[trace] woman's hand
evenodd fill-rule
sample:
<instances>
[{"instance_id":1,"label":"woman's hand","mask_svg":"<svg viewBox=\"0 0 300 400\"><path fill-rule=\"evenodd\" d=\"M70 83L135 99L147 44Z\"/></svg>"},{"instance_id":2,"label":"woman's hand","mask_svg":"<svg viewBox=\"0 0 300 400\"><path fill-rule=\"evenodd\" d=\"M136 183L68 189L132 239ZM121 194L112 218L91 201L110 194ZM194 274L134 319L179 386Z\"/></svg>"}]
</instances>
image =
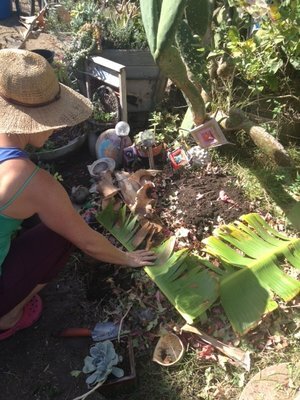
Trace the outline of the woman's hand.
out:
<instances>
[{"instance_id":1,"label":"woman's hand","mask_svg":"<svg viewBox=\"0 0 300 400\"><path fill-rule=\"evenodd\" d=\"M153 265L157 257L152 251L141 250L130 252L126 252L117 248L104 236L89 226L74 208L67 193L60 183L55 180L47 171L40 170L34 178L34 185L28 185L27 192L31 188L27 201L27 207L32 207L28 210L32 212L30 214L37 213L44 224L54 231L67 239L86 254L102 262L118 265L133 267L143 267L149 265ZM59 202L59 207L56 206Z\"/></svg>"},{"instance_id":2,"label":"woman's hand","mask_svg":"<svg viewBox=\"0 0 300 400\"><path fill-rule=\"evenodd\" d=\"M157 257L154 252L145 250L139 250L135 251L126 253L126 261L125 265L131 267L142 267L150 265L153 265Z\"/></svg>"}]
</instances>

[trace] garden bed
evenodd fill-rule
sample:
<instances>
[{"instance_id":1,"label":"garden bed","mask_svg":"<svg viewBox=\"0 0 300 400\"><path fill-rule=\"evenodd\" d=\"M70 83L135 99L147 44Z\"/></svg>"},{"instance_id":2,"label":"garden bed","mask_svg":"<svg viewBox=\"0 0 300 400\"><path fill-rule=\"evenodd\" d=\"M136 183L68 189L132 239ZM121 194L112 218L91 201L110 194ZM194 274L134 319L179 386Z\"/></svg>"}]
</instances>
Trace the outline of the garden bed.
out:
<instances>
[{"instance_id":1,"label":"garden bed","mask_svg":"<svg viewBox=\"0 0 300 400\"><path fill-rule=\"evenodd\" d=\"M90 344L86 338L58 338L55 332L70 327L92 327L99 321L111 320L119 321L125 316L123 328L132 331L137 365L138 385L136 391L130 395L130 400L188 400L213 398L217 400L237 399L250 375L230 366L215 354L213 349L198 343L198 350L191 352L195 357L187 355L180 366L167 371L152 362L152 355L161 327L172 327L175 322L184 322L167 300L159 293L154 283L140 270L124 269L94 261L75 251L68 265L55 280L41 292L44 305L42 317L32 328L19 332L15 337L0 343L1 362L0 369L0 389L2 397L11 400L70 400L87 391L84 374L80 373ZM215 164L210 168L193 170L183 169L172 175L168 169L157 181L159 199L156 210L167 232L177 234L179 247L195 248L201 251L201 240L210 235L217 225L235 220L241 215L253 211L267 213L266 209L261 208L259 202L250 201L236 184L236 177L228 174L219 166ZM226 342L249 349L253 352L253 373L279 360L288 362L298 358L296 333L299 328L299 305L296 299L293 304L285 306L272 314L255 330L242 340L235 338L220 306L216 304L203 327L203 331ZM51 166L51 172L56 172L63 178L62 183L70 195L74 186L81 185L90 186L90 178L87 168L94 160L84 145L72 158L60 160ZM51 35L27 42L27 48L49 47L57 54L61 54L63 46L56 48ZM94 393L88 400L104 399L99 393ZM118 395L114 400L127 400L129 395ZM284 230L284 222L279 221L279 227ZM9 42L6 33L4 46ZM106 234L99 226L92 225ZM107 235L115 244L120 245L113 239Z\"/></svg>"},{"instance_id":2,"label":"garden bed","mask_svg":"<svg viewBox=\"0 0 300 400\"><path fill-rule=\"evenodd\" d=\"M156 301L153 295L157 290L152 282L142 274L144 280L136 279L132 270L120 269L108 265L104 265L82 256L74 254L71 265L64 270L57 279L41 293L44 303L44 311L41 319L34 327L20 332L13 338L5 342L0 342L1 361L0 374L0 391L11 400L31 400L35 399L48 400L52 399L59 400L71 399L87 391L83 373L77 378L71 375L72 371L83 368L83 360L88 352L87 341L81 338L64 339L55 337L56 332L67 327L88 326L92 328L95 323L106 318L120 319L126 311L120 307L119 300L123 299L125 310L130 297L146 303L150 306L147 312L135 304L134 310L130 313L125 327L132 328L136 335L135 340L137 358L144 357L147 363L152 363L151 359L155 344L155 336L149 335L147 324L151 324ZM160 201L159 211L169 229L175 231L180 226L186 226L191 233L183 239L188 245L197 247L202 236L200 231L208 235L220 218L226 222L250 210L249 204L238 189L233 186L233 177L227 176L218 168L213 172L197 170L193 171L183 170L171 178L167 178L167 187L163 190L164 182L160 181L161 199L169 199L171 195L178 198L177 211L181 209L184 214L184 225L179 224L175 209ZM63 179L63 183L70 195L72 186L91 184L86 165L92 161L88 150L85 146L77 155L76 159L61 161L55 166ZM164 302L165 311L158 320L168 324L174 318L180 318L165 299ZM222 188L239 206L234 208L232 204L216 200ZM196 195L201 192L210 194L199 200ZM137 388L136 395L144 390L143 386ZM157 322L152 325L155 331ZM143 287L144 293L139 292Z\"/></svg>"},{"instance_id":3,"label":"garden bed","mask_svg":"<svg viewBox=\"0 0 300 400\"><path fill-rule=\"evenodd\" d=\"M140 270L124 269L100 263L74 252L69 264L54 281L41 292L45 307L41 319L32 328L19 332L14 338L0 343L1 360L0 373L0 389L3 397L12 400L70 400L87 391L84 374L80 372L89 347L86 338L59 338L55 336L58 331L70 327L92 327L99 321L120 321L129 310L122 328L133 332L133 342L137 366L138 386L130 396L131 400L149 399L154 400L185 400L193 398L193 388L205 385L204 368L218 368L218 374L224 370L218 366L218 358L213 349L198 343L199 359L190 364L192 359L187 356L179 368L193 371L188 382L180 381L174 374L174 382L169 384L162 366L153 364L152 355L158 338L159 326L171 326L176 322L185 323L170 304L158 291L154 283ZM215 226L223 221L227 223L248 212L261 210L259 204L250 202L236 184L236 177L227 174L220 166L214 164L210 167L202 169L181 169L173 174L169 168L157 177L158 196L157 213L168 232L178 235L178 246L201 249L201 239L210 235ZM255 331L245 339L250 347L257 353L252 356L257 358L262 346L288 362L293 353L293 346L290 355L284 350L288 343L284 332L294 329L292 313L296 313L297 309L290 308L273 314ZM63 179L62 183L71 196L72 186L83 185L89 187L91 183L87 168L93 161L86 145L75 156L55 163L52 167ZM213 309L208 321L203 326L203 331L224 341L238 344L219 305ZM215 396L215 400L235 399L241 388L230 385L226 397ZM90 396L90 400L103 400L99 392ZM113 400L128 400L128 394L115 396ZM200 380L196 383L193 374L199 374ZM91 225L107 235L99 225ZM235 368L232 378L239 373ZM148 397L150 386L152 397ZM171 373L176 374L176 366ZM274 332L279 329L280 336ZM115 244L119 244L108 235ZM166 379L165 383L156 384Z\"/></svg>"}]
</instances>

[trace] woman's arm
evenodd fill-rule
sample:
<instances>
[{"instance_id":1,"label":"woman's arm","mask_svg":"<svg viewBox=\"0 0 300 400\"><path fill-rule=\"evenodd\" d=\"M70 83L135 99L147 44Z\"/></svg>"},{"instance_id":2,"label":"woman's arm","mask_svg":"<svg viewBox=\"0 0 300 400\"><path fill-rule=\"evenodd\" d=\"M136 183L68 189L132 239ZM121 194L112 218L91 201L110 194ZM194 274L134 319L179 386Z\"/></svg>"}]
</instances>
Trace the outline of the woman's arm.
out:
<instances>
[{"instance_id":1,"label":"woman's arm","mask_svg":"<svg viewBox=\"0 0 300 400\"><path fill-rule=\"evenodd\" d=\"M143 250L132 252L125 252L115 247L102 235L91 228L83 219L74 208L67 193L61 184L54 179L50 174L43 170L40 170L28 188L27 195L26 204L30 204L31 212L38 214L43 223L51 229L67 239L84 252L89 255L98 260L114 264L125 265L132 267L139 267L153 264L155 257L153 252Z\"/></svg>"}]
</instances>

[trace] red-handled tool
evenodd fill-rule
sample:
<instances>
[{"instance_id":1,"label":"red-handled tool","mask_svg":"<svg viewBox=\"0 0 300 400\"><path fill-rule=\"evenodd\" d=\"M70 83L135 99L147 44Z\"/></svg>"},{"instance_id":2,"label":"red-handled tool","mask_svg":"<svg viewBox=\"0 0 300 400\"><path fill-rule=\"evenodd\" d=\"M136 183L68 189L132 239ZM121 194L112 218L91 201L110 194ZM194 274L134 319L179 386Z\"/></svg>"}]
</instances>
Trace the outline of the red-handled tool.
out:
<instances>
[{"instance_id":1,"label":"red-handled tool","mask_svg":"<svg viewBox=\"0 0 300 400\"><path fill-rule=\"evenodd\" d=\"M67 328L63 330L56 334L56 336L63 337L91 337L92 335L92 330L91 330L87 328Z\"/></svg>"},{"instance_id":2,"label":"red-handled tool","mask_svg":"<svg viewBox=\"0 0 300 400\"><path fill-rule=\"evenodd\" d=\"M100 341L104 340L113 339L117 337L119 332L119 325L112 322L108 322L100 323L100 322L95 325L94 329L74 327L72 328L67 328L63 330L56 334L56 336L61 337L91 337L95 341Z\"/></svg>"}]
</instances>

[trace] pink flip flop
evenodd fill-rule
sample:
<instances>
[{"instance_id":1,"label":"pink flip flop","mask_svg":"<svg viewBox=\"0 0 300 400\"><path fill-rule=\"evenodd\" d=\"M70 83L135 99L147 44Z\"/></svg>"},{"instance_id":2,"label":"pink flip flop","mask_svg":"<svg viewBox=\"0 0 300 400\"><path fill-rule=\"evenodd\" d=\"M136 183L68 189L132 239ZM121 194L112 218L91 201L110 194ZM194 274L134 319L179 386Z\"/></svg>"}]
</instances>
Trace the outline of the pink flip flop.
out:
<instances>
[{"instance_id":1,"label":"pink flip flop","mask_svg":"<svg viewBox=\"0 0 300 400\"><path fill-rule=\"evenodd\" d=\"M34 295L32 298L24 307L22 316L18 322L12 327L0 333L0 341L8 338L14 335L18 331L27 328L31 326L40 318L42 311L43 306L42 305L42 301L39 295Z\"/></svg>"}]
</instances>

